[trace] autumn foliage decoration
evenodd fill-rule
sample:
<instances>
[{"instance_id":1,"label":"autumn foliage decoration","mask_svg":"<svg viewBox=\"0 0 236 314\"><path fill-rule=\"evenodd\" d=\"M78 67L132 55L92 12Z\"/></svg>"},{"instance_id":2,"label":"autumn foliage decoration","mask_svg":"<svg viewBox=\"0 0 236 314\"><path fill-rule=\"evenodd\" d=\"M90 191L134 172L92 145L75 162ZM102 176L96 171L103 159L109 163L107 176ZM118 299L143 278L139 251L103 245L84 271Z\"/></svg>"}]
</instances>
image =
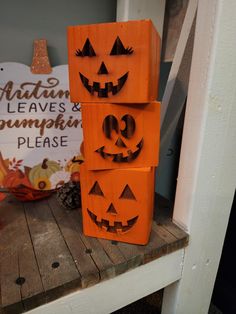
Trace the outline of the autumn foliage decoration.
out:
<instances>
[{"instance_id":1,"label":"autumn foliage decoration","mask_svg":"<svg viewBox=\"0 0 236 314\"><path fill-rule=\"evenodd\" d=\"M51 191L36 190L30 181L28 176L29 168L25 167L23 172L20 168L22 165L23 160L17 160L14 158L11 160L4 160L0 151L0 181L1 191L1 198L3 199L5 194L9 192L17 198L22 201L28 201L40 199L49 196L51 193Z\"/></svg>"},{"instance_id":2,"label":"autumn foliage decoration","mask_svg":"<svg viewBox=\"0 0 236 314\"><path fill-rule=\"evenodd\" d=\"M73 158L67 161L66 165L64 167L58 162L46 158L32 167L24 166L23 164L23 160L16 160L15 156L11 160L7 159L4 159L0 151L0 201L4 199L9 193L12 194L21 201L31 201L41 199L47 197L52 194L52 192L56 190L66 183L70 181L79 183L80 179L80 166L83 161L83 157L81 155L73 156Z\"/></svg>"}]
</instances>

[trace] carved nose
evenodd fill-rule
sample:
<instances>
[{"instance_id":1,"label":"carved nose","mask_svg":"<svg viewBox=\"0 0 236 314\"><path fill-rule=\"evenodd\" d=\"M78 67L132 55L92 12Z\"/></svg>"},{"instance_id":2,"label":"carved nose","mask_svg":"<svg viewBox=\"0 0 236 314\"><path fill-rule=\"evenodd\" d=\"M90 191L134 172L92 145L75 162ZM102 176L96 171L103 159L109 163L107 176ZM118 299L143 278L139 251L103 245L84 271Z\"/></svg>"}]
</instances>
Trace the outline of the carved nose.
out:
<instances>
[{"instance_id":1,"label":"carved nose","mask_svg":"<svg viewBox=\"0 0 236 314\"><path fill-rule=\"evenodd\" d=\"M119 147L127 147L120 137L119 137L116 142L115 145Z\"/></svg>"},{"instance_id":2,"label":"carved nose","mask_svg":"<svg viewBox=\"0 0 236 314\"><path fill-rule=\"evenodd\" d=\"M104 62L102 62L98 71L97 74L108 74L108 71L106 67Z\"/></svg>"},{"instance_id":3,"label":"carved nose","mask_svg":"<svg viewBox=\"0 0 236 314\"><path fill-rule=\"evenodd\" d=\"M113 204L111 203L108 209L107 208L107 213L109 213L115 215L117 214L117 212Z\"/></svg>"}]
</instances>

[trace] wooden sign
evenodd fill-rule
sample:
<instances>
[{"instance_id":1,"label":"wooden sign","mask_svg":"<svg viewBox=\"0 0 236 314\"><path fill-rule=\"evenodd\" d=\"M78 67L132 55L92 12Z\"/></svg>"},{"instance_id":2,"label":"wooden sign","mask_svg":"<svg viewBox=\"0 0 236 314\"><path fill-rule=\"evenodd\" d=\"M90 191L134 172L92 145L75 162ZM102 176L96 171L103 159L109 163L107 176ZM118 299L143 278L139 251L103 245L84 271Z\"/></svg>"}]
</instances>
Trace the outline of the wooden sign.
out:
<instances>
[{"instance_id":1,"label":"wooden sign","mask_svg":"<svg viewBox=\"0 0 236 314\"><path fill-rule=\"evenodd\" d=\"M156 100L158 87L160 58L160 38L151 21L152 20L142 20L138 21L134 21L87 25L68 27L68 47L69 69L71 101L76 102L96 102L119 103L146 103Z\"/></svg>"},{"instance_id":2,"label":"wooden sign","mask_svg":"<svg viewBox=\"0 0 236 314\"><path fill-rule=\"evenodd\" d=\"M98 171L89 171L86 167L86 162L81 167L81 189L82 197L83 231L85 235L119 241L137 244L146 244L148 241L152 223L154 195L154 176L155 172L154 168L149 167L143 168L121 169Z\"/></svg>"},{"instance_id":3,"label":"wooden sign","mask_svg":"<svg viewBox=\"0 0 236 314\"><path fill-rule=\"evenodd\" d=\"M35 189L46 190L54 189L58 184L69 180L73 164L74 170L78 171L79 167L79 162L74 165L73 161L77 161L81 158L80 147L82 139L80 104L76 104L70 103L69 99L68 82L68 69L67 65L58 66L54 68L50 74L32 74L29 67L25 65L17 63L0 63L0 187L11 187L21 184L28 185Z\"/></svg>"},{"instance_id":4,"label":"wooden sign","mask_svg":"<svg viewBox=\"0 0 236 314\"><path fill-rule=\"evenodd\" d=\"M121 105L101 103L99 104L82 104L83 131L84 137L84 148L87 167L90 170L143 167L157 166L158 162L160 126L160 103L156 102L149 103L151 104L127 105L123 104Z\"/></svg>"}]
</instances>

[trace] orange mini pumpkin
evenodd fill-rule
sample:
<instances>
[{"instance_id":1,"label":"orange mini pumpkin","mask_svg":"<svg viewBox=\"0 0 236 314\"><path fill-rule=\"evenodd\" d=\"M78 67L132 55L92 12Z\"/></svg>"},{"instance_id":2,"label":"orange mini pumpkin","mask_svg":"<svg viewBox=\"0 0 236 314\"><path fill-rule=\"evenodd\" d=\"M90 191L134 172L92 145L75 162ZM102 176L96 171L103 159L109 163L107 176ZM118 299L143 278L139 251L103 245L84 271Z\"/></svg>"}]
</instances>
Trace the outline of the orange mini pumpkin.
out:
<instances>
[{"instance_id":1,"label":"orange mini pumpkin","mask_svg":"<svg viewBox=\"0 0 236 314\"><path fill-rule=\"evenodd\" d=\"M160 38L151 21L152 20L134 21L75 26L68 27L68 50L69 70L70 92L72 102L90 102L127 103L146 103L156 99L157 95L159 76L160 52Z\"/></svg>"},{"instance_id":2,"label":"orange mini pumpkin","mask_svg":"<svg viewBox=\"0 0 236 314\"><path fill-rule=\"evenodd\" d=\"M143 167L157 166L158 162L160 123L160 103L153 102L149 104L126 106L128 105L102 104L98 105L94 104L82 104L82 117L83 123L84 145L87 167L90 170Z\"/></svg>"},{"instance_id":3,"label":"orange mini pumpkin","mask_svg":"<svg viewBox=\"0 0 236 314\"><path fill-rule=\"evenodd\" d=\"M147 244L151 228L153 212L154 190L154 168L147 167L145 168L121 169L100 171L88 171L84 163L81 167L81 186L82 202L83 230L85 235L95 237L137 244Z\"/></svg>"}]
</instances>

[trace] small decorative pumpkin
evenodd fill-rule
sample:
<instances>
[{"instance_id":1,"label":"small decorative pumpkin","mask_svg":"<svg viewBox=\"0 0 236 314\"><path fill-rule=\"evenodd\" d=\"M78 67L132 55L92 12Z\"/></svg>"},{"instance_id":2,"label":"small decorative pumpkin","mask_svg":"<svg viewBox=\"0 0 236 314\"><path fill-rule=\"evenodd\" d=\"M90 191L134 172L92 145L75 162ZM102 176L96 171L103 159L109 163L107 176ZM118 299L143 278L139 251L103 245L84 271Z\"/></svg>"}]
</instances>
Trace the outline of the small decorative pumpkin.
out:
<instances>
[{"instance_id":1,"label":"small decorative pumpkin","mask_svg":"<svg viewBox=\"0 0 236 314\"><path fill-rule=\"evenodd\" d=\"M98 171L89 171L85 163L81 165L81 188L82 200L83 230L85 235L136 244L146 244L148 241L152 222L154 194L154 178L155 168L148 167L144 168L121 169Z\"/></svg>"},{"instance_id":2,"label":"small decorative pumpkin","mask_svg":"<svg viewBox=\"0 0 236 314\"><path fill-rule=\"evenodd\" d=\"M80 166L84 161L84 157L81 155L77 155L79 156L74 156L68 163L66 169L68 171L72 174L75 172L79 172L80 170Z\"/></svg>"},{"instance_id":3,"label":"small decorative pumpkin","mask_svg":"<svg viewBox=\"0 0 236 314\"><path fill-rule=\"evenodd\" d=\"M72 102L96 102L119 103L146 103L157 99L157 89L159 78L160 50L160 38L151 21L152 20L141 20L139 21L134 21L87 25L68 27L68 50L69 68L70 94Z\"/></svg>"},{"instance_id":4,"label":"small decorative pumpkin","mask_svg":"<svg viewBox=\"0 0 236 314\"><path fill-rule=\"evenodd\" d=\"M61 166L56 162L51 160L46 159L45 158L41 164L36 165L30 170L29 175L29 179L32 184L34 188L41 190L48 190L51 188L50 177L52 174L56 172L61 170Z\"/></svg>"},{"instance_id":5,"label":"small decorative pumpkin","mask_svg":"<svg viewBox=\"0 0 236 314\"><path fill-rule=\"evenodd\" d=\"M160 131L160 103L153 102L148 104L127 106L103 103L98 106L97 104L82 104L83 133L84 135L84 147L87 166L89 170L96 170L137 167L152 166L156 166L158 163L159 137Z\"/></svg>"},{"instance_id":6,"label":"small decorative pumpkin","mask_svg":"<svg viewBox=\"0 0 236 314\"><path fill-rule=\"evenodd\" d=\"M47 197L51 194L51 191L45 191L35 190L33 187L26 174L24 173L19 169L15 170L10 170L5 177L3 182L3 186L8 189L10 193L14 195L18 200L23 201L32 201L41 199Z\"/></svg>"}]
</instances>

